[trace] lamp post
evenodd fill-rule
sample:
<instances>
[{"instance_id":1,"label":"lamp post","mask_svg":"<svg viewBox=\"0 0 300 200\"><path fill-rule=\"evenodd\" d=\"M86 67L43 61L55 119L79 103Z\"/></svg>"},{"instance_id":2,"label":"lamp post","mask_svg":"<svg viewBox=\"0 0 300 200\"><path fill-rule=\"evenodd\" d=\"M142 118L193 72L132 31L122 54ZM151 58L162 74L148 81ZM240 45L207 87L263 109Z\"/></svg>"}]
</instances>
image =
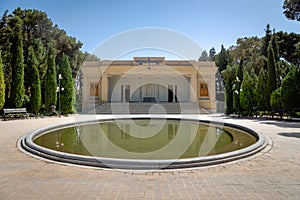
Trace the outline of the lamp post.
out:
<instances>
[{"instance_id":1,"label":"lamp post","mask_svg":"<svg viewBox=\"0 0 300 200\"><path fill-rule=\"evenodd\" d=\"M235 92L238 96L238 117L240 117L240 91L241 93L240 82L241 82L237 76L235 82L236 82L238 86L237 90L235 90Z\"/></svg>"},{"instance_id":2,"label":"lamp post","mask_svg":"<svg viewBox=\"0 0 300 200\"><path fill-rule=\"evenodd\" d=\"M60 96L60 92L64 90L63 86L62 88L61 85L61 80L63 79L61 73L60 75L59 73L58 78L59 83L57 89L58 95L58 99L59 113L59 117L61 117L61 109Z\"/></svg>"}]
</instances>

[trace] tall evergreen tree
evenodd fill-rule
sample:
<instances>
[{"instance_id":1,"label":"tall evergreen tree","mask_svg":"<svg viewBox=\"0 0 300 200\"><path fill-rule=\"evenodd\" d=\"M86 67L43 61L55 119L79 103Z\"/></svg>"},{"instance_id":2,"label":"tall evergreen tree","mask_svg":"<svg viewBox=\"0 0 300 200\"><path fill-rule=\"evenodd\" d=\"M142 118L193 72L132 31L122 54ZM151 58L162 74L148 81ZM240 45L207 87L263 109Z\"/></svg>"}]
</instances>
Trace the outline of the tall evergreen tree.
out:
<instances>
[{"instance_id":1,"label":"tall evergreen tree","mask_svg":"<svg viewBox=\"0 0 300 200\"><path fill-rule=\"evenodd\" d=\"M257 78L253 71L249 72L251 73L245 72L245 77L241 85L242 92L240 94L240 99L241 107L250 115L252 115L253 109L253 107L257 105L255 94L256 93L255 88L257 80Z\"/></svg>"},{"instance_id":2,"label":"tall evergreen tree","mask_svg":"<svg viewBox=\"0 0 300 200\"><path fill-rule=\"evenodd\" d=\"M231 79L227 81L226 82L225 86L226 102L226 114L230 114L233 113L233 90L232 88L233 84Z\"/></svg>"},{"instance_id":3,"label":"tall evergreen tree","mask_svg":"<svg viewBox=\"0 0 300 200\"><path fill-rule=\"evenodd\" d=\"M21 32L21 23L22 23L19 17L17 17L10 23L15 23L15 35L11 38L13 43L12 48L12 57L11 61L12 71L12 81L11 92L10 105L11 107L15 107L17 108L22 107L24 98L24 65L23 46L23 42Z\"/></svg>"},{"instance_id":4,"label":"tall evergreen tree","mask_svg":"<svg viewBox=\"0 0 300 200\"><path fill-rule=\"evenodd\" d=\"M2 52L2 59L4 71L5 83L5 94L6 102L5 100L6 107L10 106L12 86L11 88L13 67L12 64L12 50L15 46L13 37L20 29L21 31L23 46L23 54L24 58L28 58L28 49L33 45L38 64L38 68L40 75L41 83L44 91L47 63L47 53L52 46L57 54L55 57L55 62L56 64L60 62L63 52L69 57L73 73L73 77L75 77L84 59L84 55L81 51L82 43L75 38L68 36L66 32L62 29L59 29L57 25L54 25L45 12L34 9L26 9L16 8L13 12L9 13L7 10L2 17L0 15L0 45ZM25 94L30 95L30 81L28 80L29 76L25 69L24 80ZM27 59L24 59L24 67L28 66ZM45 98L43 96L43 103ZM21 20L21 23L17 22Z\"/></svg>"},{"instance_id":5,"label":"tall evergreen tree","mask_svg":"<svg viewBox=\"0 0 300 200\"><path fill-rule=\"evenodd\" d=\"M206 51L207 50L204 50L198 60L199 61L208 61L208 55Z\"/></svg>"},{"instance_id":6,"label":"tall evergreen tree","mask_svg":"<svg viewBox=\"0 0 300 200\"><path fill-rule=\"evenodd\" d=\"M72 72L69 61L68 57L64 54L61 61L59 65L59 71L62 77L61 82L61 87L65 89L62 91L61 92L60 100L61 106L61 112L64 114L72 113L74 112L75 94L74 85L74 81L72 77Z\"/></svg>"},{"instance_id":7,"label":"tall evergreen tree","mask_svg":"<svg viewBox=\"0 0 300 200\"><path fill-rule=\"evenodd\" d=\"M38 61L37 60L32 46L29 48L27 64L29 65L30 71L30 96L29 107L30 111L31 111L36 114L38 113L41 107L41 86L39 73L37 65Z\"/></svg>"},{"instance_id":8,"label":"tall evergreen tree","mask_svg":"<svg viewBox=\"0 0 300 200\"><path fill-rule=\"evenodd\" d=\"M42 85L46 72L47 68L47 52L46 48L42 42L41 39L35 39L34 42L33 46L34 48L34 52L36 56L38 65L38 69L41 82Z\"/></svg>"},{"instance_id":9,"label":"tall evergreen tree","mask_svg":"<svg viewBox=\"0 0 300 200\"><path fill-rule=\"evenodd\" d=\"M277 89L272 92L270 100L270 104L272 109L275 110L281 110L282 108L281 90L282 89L281 87Z\"/></svg>"},{"instance_id":10,"label":"tall evergreen tree","mask_svg":"<svg viewBox=\"0 0 300 200\"><path fill-rule=\"evenodd\" d=\"M235 65L232 66L228 65L227 64L226 70L223 70L222 75L224 78L225 85L226 103L226 114L230 114L234 112L233 102L233 98L234 86L237 70L237 66Z\"/></svg>"},{"instance_id":11,"label":"tall evergreen tree","mask_svg":"<svg viewBox=\"0 0 300 200\"><path fill-rule=\"evenodd\" d=\"M47 110L51 110L50 109L52 105L56 105L57 101L57 81L56 76L57 76L56 72L55 57L54 49L52 48L50 48L48 53L47 66L46 76L45 83L45 105Z\"/></svg>"},{"instance_id":12,"label":"tall evergreen tree","mask_svg":"<svg viewBox=\"0 0 300 200\"><path fill-rule=\"evenodd\" d=\"M47 52L40 39L34 39L33 43L28 47L25 58L29 58L30 51L34 51L35 62L37 62L35 64L37 67L39 74L41 84L43 83L43 79L45 75L47 67ZM26 92L30 95L28 92L30 91L31 83L31 70L32 70L30 61L29 59L25 59L25 77L24 84Z\"/></svg>"},{"instance_id":13,"label":"tall evergreen tree","mask_svg":"<svg viewBox=\"0 0 300 200\"><path fill-rule=\"evenodd\" d=\"M265 55L263 56L268 57L268 47L271 40L272 35L272 31L270 30L270 26L268 23L265 30L265 36L261 39L263 40L262 53L261 51L262 55Z\"/></svg>"},{"instance_id":14,"label":"tall evergreen tree","mask_svg":"<svg viewBox=\"0 0 300 200\"><path fill-rule=\"evenodd\" d=\"M4 106L8 107L9 105L10 100L11 82L12 76L11 57L11 53L12 44L10 39L9 39L12 35L13 30L12 29L8 24L9 23L8 10L3 14L3 15L0 21L0 41L1 53L3 68L4 75L5 89L5 104Z\"/></svg>"},{"instance_id":15,"label":"tall evergreen tree","mask_svg":"<svg viewBox=\"0 0 300 200\"><path fill-rule=\"evenodd\" d=\"M269 44L268 51L268 64L267 62L268 68L268 79L267 83L268 91L268 108L270 108L270 98L273 91L277 89L276 69L275 62L275 57L273 49L273 40L272 38Z\"/></svg>"},{"instance_id":16,"label":"tall evergreen tree","mask_svg":"<svg viewBox=\"0 0 300 200\"><path fill-rule=\"evenodd\" d=\"M5 83L4 79L3 66L2 62L1 51L0 52L0 111L3 107L5 102Z\"/></svg>"},{"instance_id":17,"label":"tall evergreen tree","mask_svg":"<svg viewBox=\"0 0 300 200\"><path fill-rule=\"evenodd\" d=\"M264 111L268 109L268 89L267 85L268 75L267 71L265 69L261 69L261 70L258 76L258 81L256 87L256 99L259 110L260 110Z\"/></svg>"},{"instance_id":18,"label":"tall evergreen tree","mask_svg":"<svg viewBox=\"0 0 300 200\"><path fill-rule=\"evenodd\" d=\"M273 51L274 51L274 55L275 63L279 61L280 59L279 46L278 41L278 37L274 29L273 34L271 38Z\"/></svg>"},{"instance_id":19,"label":"tall evergreen tree","mask_svg":"<svg viewBox=\"0 0 300 200\"><path fill-rule=\"evenodd\" d=\"M217 55L215 61L216 59L216 64L219 69L219 72L221 72L226 69L227 64L229 64L228 59L228 54L226 50L222 44L221 46L221 50L219 54Z\"/></svg>"},{"instance_id":20,"label":"tall evergreen tree","mask_svg":"<svg viewBox=\"0 0 300 200\"><path fill-rule=\"evenodd\" d=\"M216 51L214 47L212 47L209 51L209 61L214 61L215 59L215 57Z\"/></svg>"}]
</instances>

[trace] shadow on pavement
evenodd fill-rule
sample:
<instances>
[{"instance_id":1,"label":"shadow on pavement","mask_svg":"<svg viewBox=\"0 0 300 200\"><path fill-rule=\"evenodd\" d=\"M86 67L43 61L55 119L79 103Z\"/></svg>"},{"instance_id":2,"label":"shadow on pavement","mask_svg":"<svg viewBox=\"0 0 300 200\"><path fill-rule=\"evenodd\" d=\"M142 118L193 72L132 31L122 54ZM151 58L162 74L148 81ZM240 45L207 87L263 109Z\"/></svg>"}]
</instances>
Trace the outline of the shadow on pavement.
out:
<instances>
[{"instance_id":1,"label":"shadow on pavement","mask_svg":"<svg viewBox=\"0 0 300 200\"><path fill-rule=\"evenodd\" d=\"M278 133L279 135L287 137L291 137L300 138L300 132L291 132L289 133Z\"/></svg>"},{"instance_id":2,"label":"shadow on pavement","mask_svg":"<svg viewBox=\"0 0 300 200\"><path fill-rule=\"evenodd\" d=\"M260 121L261 124L274 125L279 126L277 127L290 128L300 128L300 122L296 122L280 121Z\"/></svg>"}]
</instances>

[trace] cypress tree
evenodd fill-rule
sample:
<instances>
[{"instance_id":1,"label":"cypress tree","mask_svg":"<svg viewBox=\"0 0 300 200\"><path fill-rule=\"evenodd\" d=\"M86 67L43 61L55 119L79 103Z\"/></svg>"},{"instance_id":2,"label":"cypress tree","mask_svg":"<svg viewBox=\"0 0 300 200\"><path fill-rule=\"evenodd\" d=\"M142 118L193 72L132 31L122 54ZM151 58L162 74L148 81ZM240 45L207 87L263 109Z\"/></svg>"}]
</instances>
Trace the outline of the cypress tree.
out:
<instances>
[{"instance_id":1,"label":"cypress tree","mask_svg":"<svg viewBox=\"0 0 300 200\"><path fill-rule=\"evenodd\" d=\"M268 95L268 89L267 85L268 75L267 71L265 69L261 69L260 74L259 72L258 80L256 88L256 96L259 109L259 110L264 111L268 109L268 100L269 102Z\"/></svg>"},{"instance_id":2,"label":"cypress tree","mask_svg":"<svg viewBox=\"0 0 300 200\"><path fill-rule=\"evenodd\" d=\"M281 92L282 87L281 89L281 87L277 89L272 92L270 100L270 104L272 108L272 109L276 110L280 110L282 107Z\"/></svg>"},{"instance_id":3,"label":"cypress tree","mask_svg":"<svg viewBox=\"0 0 300 200\"><path fill-rule=\"evenodd\" d=\"M275 63L279 61L280 59L280 54L279 50L278 37L275 32L275 31L274 29L274 33L273 33L271 41L272 41L272 46L274 53L274 55Z\"/></svg>"},{"instance_id":4,"label":"cypress tree","mask_svg":"<svg viewBox=\"0 0 300 200\"><path fill-rule=\"evenodd\" d=\"M204 50L198 60L199 61L208 61L208 55L206 51L207 50Z\"/></svg>"},{"instance_id":5,"label":"cypress tree","mask_svg":"<svg viewBox=\"0 0 300 200\"><path fill-rule=\"evenodd\" d=\"M30 70L30 93L29 110L36 114L38 113L41 107L41 86L39 72L37 66L37 60L32 47L30 47L28 51L28 63Z\"/></svg>"},{"instance_id":6,"label":"cypress tree","mask_svg":"<svg viewBox=\"0 0 300 200\"><path fill-rule=\"evenodd\" d=\"M5 102L5 86L4 77L3 66L2 62L1 51L0 52L0 111L3 107Z\"/></svg>"},{"instance_id":7,"label":"cypress tree","mask_svg":"<svg viewBox=\"0 0 300 200\"><path fill-rule=\"evenodd\" d=\"M238 66L234 65L233 66L227 65L226 70L225 69L222 73L222 77L223 75L225 83L226 101L226 114L230 114L234 112L234 111L233 104L234 106L233 100L234 102L233 95L234 90L233 87L236 76L237 71L237 67Z\"/></svg>"},{"instance_id":8,"label":"cypress tree","mask_svg":"<svg viewBox=\"0 0 300 200\"><path fill-rule=\"evenodd\" d=\"M226 82L225 86L226 98L226 114L230 114L233 113L233 99L232 80L230 79Z\"/></svg>"},{"instance_id":9,"label":"cypress tree","mask_svg":"<svg viewBox=\"0 0 300 200\"><path fill-rule=\"evenodd\" d=\"M277 89L276 69L275 66L275 57L273 49L273 40L272 38L269 44L268 51L268 64L267 62L268 70L268 79L267 83L268 93L267 92L268 98L268 107L270 110L270 98L273 91Z\"/></svg>"},{"instance_id":10,"label":"cypress tree","mask_svg":"<svg viewBox=\"0 0 300 200\"><path fill-rule=\"evenodd\" d=\"M261 52L266 58L268 55L268 48L272 35L272 31L270 30L270 26L268 23L265 30L265 36L263 38L263 45L261 49L263 51Z\"/></svg>"},{"instance_id":11,"label":"cypress tree","mask_svg":"<svg viewBox=\"0 0 300 200\"><path fill-rule=\"evenodd\" d=\"M56 71L55 60L54 49L52 48L50 48L48 54L47 63L47 67L45 83L45 105L47 110L50 110L52 105L56 105L57 101L57 88Z\"/></svg>"},{"instance_id":12,"label":"cypress tree","mask_svg":"<svg viewBox=\"0 0 300 200\"><path fill-rule=\"evenodd\" d=\"M209 51L209 61L214 61L215 59L215 57L216 51L214 47L212 47Z\"/></svg>"},{"instance_id":13,"label":"cypress tree","mask_svg":"<svg viewBox=\"0 0 300 200\"><path fill-rule=\"evenodd\" d=\"M241 85L241 87L243 90L240 94L240 104L244 111L245 110L248 113L246 114L252 115L253 109L253 107L257 105L256 99L255 96L255 87L257 80L257 78L253 71L248 72L245 72L245 76Z\"/></svg>"},{"instance_id":14,"label":"cypress tree","mask_svg":"<svg viewBox=\"0 0 300 200\"><path fill-rule=\"evenodd\" d=\"M228 54L226 50L222 44L221 46L221 50L219 54L217 55L216 60L216 64L219 69L219 72L221 72L226 69L227 64L229 64L228 59Z\"/></svg>"},{"instance_id":15,"label":"cypress tree","mask_svg":"<svg viewBox=\"0 0 300 200\"><path fill-rule=\"evenodd\" d=\"M13 41L12 50L12 57L11 61L12 71L12 79L10 105L11 107L15 107L17 108L22 107L24 98L24 65L23 46L23 42L20 29L16 29L14 37L12 37ZM18 21L16 18L16 22L18 23Z\"/></svg>"},{"instance_id":16,"label":"cypress tree","mask_svg":"<svg viewBox=\"0 0 300 200\"><path fill-rule=\"evenodd\" d=\"M12 76L11 57L12 49L11 51L12 43L11 38L13 35L13 28L9 23L9 22L14 20L9 20L9 16L8 11L5 11L0 21L1 21L0 26L0 43L1 55L3 71L4 75L5 89L5 102L4 107L10 107L10 103L11 85Z\"/></svg>"},{"instance_id":17,"label":"cypress tree","mask_svg":"<svg viewBox=\"0 0 300 200\"><path fill-rule=\"evenodd\" d=\"M60 99L61 107L61 112L64 114L73 113L74 111L73 107L74 105L75 100L74 85L74 81L72 77L72 72L70 64L68 57L64 54L62 57L62 59L59 65L59 70L62 77L61 82L61 88L64 88L63 92L62 90L61 93Z\"/></svg>"}]
</instances>

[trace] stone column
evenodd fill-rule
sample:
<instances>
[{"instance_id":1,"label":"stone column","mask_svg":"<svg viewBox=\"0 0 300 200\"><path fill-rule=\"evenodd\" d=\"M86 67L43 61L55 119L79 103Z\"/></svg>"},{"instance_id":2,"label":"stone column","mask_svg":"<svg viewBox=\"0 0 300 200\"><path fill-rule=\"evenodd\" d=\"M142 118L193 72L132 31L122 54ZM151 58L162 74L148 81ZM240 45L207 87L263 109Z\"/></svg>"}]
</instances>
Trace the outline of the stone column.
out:
<instances>
[{"instance_id":1,"label":"stone column","mask_svg":"<svg viewBox=\"0 0 300 200\"><path fill-rule=\"evenodd\" d=\"M108 100L108 81L107 74L105 71L102 75L101 80L102 78L101 91L101 97L103 102L109 101Z\"/></svg>"},{"instance_id":2,"label":"stone column","mask_svg":"<svg viewBox=\"0 0 300 200\"><path fill-rule=\"evenodd\" d=\"M160 88L159 84L160 78L158 77L156 78L157 86L157 102L160 102L159 97L159 86Z\"/></svg>"},{"instance_id":3,"label":"stone column","mask_svg":"<svg viewBox=\"0 0 300 200\"><path fill-rule=\"evenodd\" d=\"M211 76L209 81L208 82L209 97L210 99L211 105L211 109L214 113L216 110L216 85L214 76Z\"/></svg>"},{"instance_id":4,"label":"stone column","mask_svg":"<svg viewBox=\"0 0 300 200\"><path fill-rule=\"evenodd\" d=\"M122 102L126 102L125 95L126 97L125 92L126 82L126 78L124 77L123 76L122 85L123 85L122 92Z\"/></svg>"},{"instance_id":5,"label":"stone column","mask_svg":"<svg viewBox=\"0 0 300 200\"><path fill-rule=\"evenodd\" d=\"M173 102L176 102L176 77L173 77Z\"/></svg>"},{"instance_id":6,"label":"stone column","mask_svg":"<svg viewBox=\"0 0 300 200\"><path fill-rule=\"evenodd\" d=\"M197 102L198 96L198 91L197 87L198 89L197 84L198 86L197 81L197 74L191 74L190 81L190 101L195 102Z\"/></svg>"},{"instance_id":7,"label":"stone column","mask_svg":"<svg viewBox=\"0 0 300 200\"><path fill-rule=\"evenodd\" d=\"M140 75L139 80L139 102L140 102L144 101L142 99L142 78Z\"/></svg>"},{"instance_id":8,"label":"stone column","mask_svg":"<svg viewBox=\"0 0 300 200\"><path fill-rule=\"evenodd\" d=\"M87 75L84 74L83 77L83 91L82 89L83 93L82 96L83 100L82 105L82 110L84 111L88 110L89 106L89 98L90 86L88 80Z\"/></svg>"}]
</instances>

